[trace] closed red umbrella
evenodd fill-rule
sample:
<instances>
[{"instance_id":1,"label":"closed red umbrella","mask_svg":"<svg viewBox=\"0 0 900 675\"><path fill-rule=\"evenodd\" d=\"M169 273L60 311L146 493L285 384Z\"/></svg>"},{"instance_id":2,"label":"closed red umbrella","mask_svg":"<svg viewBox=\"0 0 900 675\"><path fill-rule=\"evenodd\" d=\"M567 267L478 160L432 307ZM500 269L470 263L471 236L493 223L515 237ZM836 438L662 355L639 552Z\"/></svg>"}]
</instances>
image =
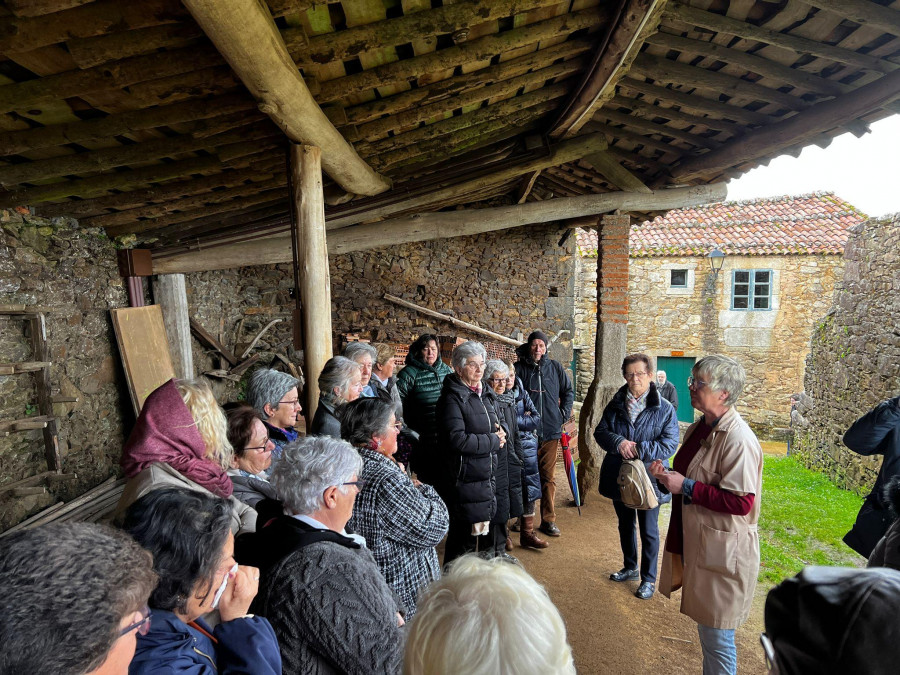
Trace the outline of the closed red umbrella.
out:
<instances>
[{"instance_id":1,"label":"closed red umbrella","mask_svg":"<svg viewBox=\"0 0 900 675\"><path fill-rule=\"evenodd\" d=\"M575 465L570 448L569 449L570 438L569 434L563 432L561 439L561 445L565 469L568 481L579 515L581 515L580 507L582 503L577 481L577 474Z\"/></svg>"}]
</instances>

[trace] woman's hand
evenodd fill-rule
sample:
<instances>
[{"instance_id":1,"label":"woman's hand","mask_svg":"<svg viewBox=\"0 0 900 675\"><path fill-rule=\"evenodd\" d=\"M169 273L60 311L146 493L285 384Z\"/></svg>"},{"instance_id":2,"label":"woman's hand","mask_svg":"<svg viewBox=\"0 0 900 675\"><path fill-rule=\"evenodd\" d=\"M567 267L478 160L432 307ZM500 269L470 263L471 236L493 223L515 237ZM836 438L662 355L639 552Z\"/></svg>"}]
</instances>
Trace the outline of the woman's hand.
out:
<instances>
[{"instance_id":1,"label":"woman's hand","mask_svg":"<svg viewBox=\"0 0 900 675\"><path fill-rule=\"evenodd\" d=\"M634 441L624 440L619 443L617 450L622 457L626 459L633 459L638 457L637 449L637 445Z\"/></svg>"},{"instance_id":2,"label":"woman's hand","mask_svg":"<svg viewBox=\"0 0 900 675\"><path fill-rule=\"evenodd\" d=\"M256 567L239 566L234 576L229 579L225 590L219 602L219 610L223 622L225 622L242 617L248 614L249 608L258 591L260 572Z\"/></svg>"},{"instance_id":3,"label":"woman's hand","mask_svg":"<svg viewBox=\"0 0 900 675\"><path fill-rule=\"evenodd\" d=\"M675 471L666 469L660 460L655 460L649 467L650 474L672 494L681 494L685 476Z\"/></svg>"},{"instance_id":4,"label":"woman's hand","mask_svg":"<svg viewBox=\"0 0 900 675\"><path fill-rule=\"evenodd\" d=\"M497 430L495 433L500 440L500 448L504 447L506 440L506 433L499 424L496 424Z\"/></svg>"}]
</instances>

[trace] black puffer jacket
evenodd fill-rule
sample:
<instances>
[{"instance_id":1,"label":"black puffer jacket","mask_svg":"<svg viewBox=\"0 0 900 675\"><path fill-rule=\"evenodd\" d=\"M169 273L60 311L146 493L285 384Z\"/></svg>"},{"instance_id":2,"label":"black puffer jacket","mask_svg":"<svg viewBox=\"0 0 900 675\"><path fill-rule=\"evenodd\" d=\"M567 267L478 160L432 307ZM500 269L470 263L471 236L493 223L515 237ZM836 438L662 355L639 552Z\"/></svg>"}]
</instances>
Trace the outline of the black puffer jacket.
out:
<instances>
[{"instance_id":1,"label":"black puffer jacket","mask_svg":"<svg viewBox=\"0 0 900 675\"><path fill-rule=\"evenodd\" d=\"M524 512L523 490L524 486L524 454L517 425L516 403L514 391L500 396L494 395L495 405L500 419L500 423L507 435L507 441L506 446L500 450L507 453L507 467L509 500L510 504L509 511L509 518L521 516Z\"/></svg>"},{"instance_id":2,"label":"black puffer jacket","mask_svg":"<svg viewBox=\"0 0 900 675\"><path fill-rule=\"evenodd\" d=\"M569 419L574 401L574 392L567 373L561 364L545 355L539 362L531 361L528 343L515 349L519 360L514 365L515 371L535 405L541 417L541 426L537 431L540 443L550 440L560 439L562 434L562 425Z\"/></svg>"},{"instance_id":3,"label":"black puffer jacket","mask_svg":"<svg viewBox=\"0 0 900 675\"><path fill-rule=\"evenodd\" d=\"M499 420L495 407L493 394L485 392L480 396L463 383L455 373L445 377L441 394L436 407L436 415L442 471L438 483L438 490L445 501L452 519L468 523L491 522L502 522L509 518L509 488L507 454L500 446L496 431Z\"/></svg>"}]
</instances>

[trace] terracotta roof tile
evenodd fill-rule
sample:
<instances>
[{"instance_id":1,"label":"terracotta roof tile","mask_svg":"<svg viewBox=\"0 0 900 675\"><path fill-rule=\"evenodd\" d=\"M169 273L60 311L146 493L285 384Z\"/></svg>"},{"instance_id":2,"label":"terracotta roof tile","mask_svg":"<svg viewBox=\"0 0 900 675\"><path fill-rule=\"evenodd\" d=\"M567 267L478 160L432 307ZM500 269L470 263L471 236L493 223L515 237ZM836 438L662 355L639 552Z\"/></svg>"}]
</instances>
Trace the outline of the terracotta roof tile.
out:
<instances>
[{"instance_id":1,"label":"terracotta roof tile","mask_svg":"<svg viewBox=\"0 0 900 675\"><path fill-rule=\"evenodd\" d=\"M728 255L786 255L841 254L848 237L847 229L867 220L867 216L845 201L828 192L818 192L810 194L718 203L696 208L673 210L663 216L632 226L630 237L630 257L703 256L717 246ZM597 255L597 234L595 230L578 230L578 251L583 255Z\"/></svg>"}]
</instances>

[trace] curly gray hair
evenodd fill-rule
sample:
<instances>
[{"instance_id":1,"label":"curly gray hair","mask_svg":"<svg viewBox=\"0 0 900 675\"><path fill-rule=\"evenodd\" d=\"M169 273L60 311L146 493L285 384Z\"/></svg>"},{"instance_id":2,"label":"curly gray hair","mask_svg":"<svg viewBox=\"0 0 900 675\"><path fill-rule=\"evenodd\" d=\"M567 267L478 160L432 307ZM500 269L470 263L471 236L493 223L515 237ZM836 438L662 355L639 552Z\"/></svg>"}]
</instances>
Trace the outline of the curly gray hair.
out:
<instances>
[{"instance_id":1,"label":"curly gray hair","mask_svg":"<svg viewBox=\"0 0 900 675\"><path fill-rule=\"evenodd\" d=\"M493 377L494 373L500 372L503 377L507 377L509 373L510 369L506 363L500 359L491 359L487 361L483 377L483 382L487 385L489 380Z\"/></svg>"},{"instance_id":2,"label":"curly gray hair","mask_svg":"<svg viewBox=\"0 0 900 675\"><path fill-rule=\"evenodd\" d=\"M281 457L272 471L271 481L279 498L291 513L299 515L310 515L324 507L323 494L328 487L338 486L341 492L346 492L347 486L341 485L362 471L363 461L357 450L346 441L324 436L309 436L297 440L285 446Z\"/></svg>"},{"instance_id":3,"label":"curly gray hair","mask_svg":"<svg viewBox=\"0 0 900 675\"><path fill-rule=\"evenodd\" d=\"M254 372L250 380L246 394L247 403L262 414L264 418L268 419L264 409L267 404L276 410L286 393L295 387L299 390L302 386L300 380L288 374L271 369L262 368Z\"/></svg>"},{"instance_id":4,"label":"curly gray hair","mask_svg":"<svg viewBox=\"0 0 900 675\"><path fill-rule=\"evenodd\" d=\"M451 356L451 365L455 370L459 370L463 368L468 360L475 356L480 356L486 360L487 356L484 346L479 342L469 340L455 347Z\"/></svg>"},{"instance_id":5,"label":"curly gray hair","mask_svg":"<svg viewBox=\"0 0 900 675\"><path fill-rule=\"evenodd\" d=\"M711 390L721 390L726 392L728 396L724 403L728 406L733 406L742 392L746 381L746 373L744 367L735 359L721 355L710 355L700 359L693 367L692 372L699 379L706 381Z\"/></svg>"}]
</instances>

